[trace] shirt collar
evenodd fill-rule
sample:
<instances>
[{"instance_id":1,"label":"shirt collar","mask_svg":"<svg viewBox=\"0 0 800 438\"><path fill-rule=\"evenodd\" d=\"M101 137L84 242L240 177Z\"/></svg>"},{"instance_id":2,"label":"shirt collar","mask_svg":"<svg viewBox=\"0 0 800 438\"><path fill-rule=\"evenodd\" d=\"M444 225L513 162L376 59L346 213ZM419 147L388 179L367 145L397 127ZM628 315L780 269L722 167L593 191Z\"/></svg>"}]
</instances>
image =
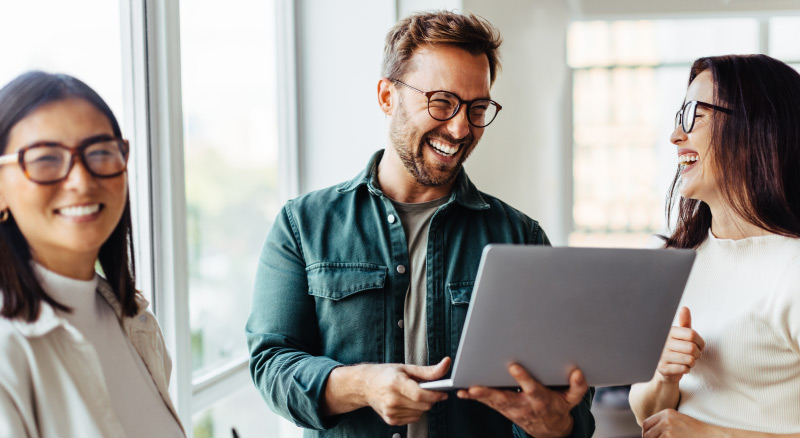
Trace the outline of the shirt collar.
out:
<instances>
[{"instance_id":1,"label":"shirt collar","mask_svg":"<svg viewBox=\"0 0 800 438\"><path fill-rule=\"evenodd\" d=\"M485 200L480 192L467 176L466 171L462 168L457 175L452 194L448 203L455 202L467 208L475 210L481 210L491 208ZM365 169L350 181L344 183L337 187L338 193L344 193L355 190L364 184L373 195L380 196L384 196L379 186L377 174L378 165L383 155L384 151L383 149L376 152L370 159Z\"/></svg>"},{"instance_id":2,"label":"shirt collar","mask_svg":"<svg viewBox=\"0 0 800 438\"><path fill-rule=\"evenodd\" d=\"M40 304L40 314L36 321L30 322L19 319L15 319L11 322L22 335L31 338L44 336L58 328L69 324L66 319L58 315L50 304L42 301ZM122 317L122 308L109 283L101 277L98 283L97 291L110 305L120 320L127 320ZM149 303L141 294L137 294L136 299L138 307L137 317L128 319L132 324L145 326L146 318L144 320L139 317L145 313Z\"/></svg>"}]
</instances>

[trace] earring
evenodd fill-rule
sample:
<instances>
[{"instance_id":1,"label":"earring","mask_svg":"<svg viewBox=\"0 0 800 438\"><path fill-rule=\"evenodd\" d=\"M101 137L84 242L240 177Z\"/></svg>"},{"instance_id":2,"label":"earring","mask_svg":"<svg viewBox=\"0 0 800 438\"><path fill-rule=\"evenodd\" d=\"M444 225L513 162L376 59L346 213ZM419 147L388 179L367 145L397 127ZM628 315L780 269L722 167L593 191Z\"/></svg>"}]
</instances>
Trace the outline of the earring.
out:
<instances>
[{"instance_id":1,"label":"earring","mask_svg":"<svg viewBox=\"0 0 800 438\"><path fill-rule=\"evenodd\" d=\"M10 209L6 209L1 212L0 213L0 223L3 223L7 221L10 215L9 210Z\"/></svg>"}]
</instances>

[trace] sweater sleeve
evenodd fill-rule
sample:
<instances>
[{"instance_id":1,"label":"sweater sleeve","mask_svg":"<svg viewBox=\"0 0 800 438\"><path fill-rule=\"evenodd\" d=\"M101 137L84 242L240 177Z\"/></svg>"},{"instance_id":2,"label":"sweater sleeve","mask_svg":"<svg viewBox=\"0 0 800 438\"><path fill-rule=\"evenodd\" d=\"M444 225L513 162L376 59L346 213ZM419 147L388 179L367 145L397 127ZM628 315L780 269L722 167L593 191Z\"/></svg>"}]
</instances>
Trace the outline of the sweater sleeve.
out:
<instances>
[{"instance_id":1,"label":"sweater sleeve","mask_svg":"<svg viewBox=\"0 0 800 438\"><path fill-rule=\"evenodd\" d=\"M245 329L250 355L250 372L256 387L272 410L301 427L320 430L335 426L335 419L323 418L321 406L328 377L333 369L341 364L329 358L319 355L321 341L316 317L315 301L309 294L302 248L294 228L289 203L278 217L264 245L257 270L251 312Z\"/></svg>"},{"instance_id":2,"label":"sweater sleeve","mask_svg":"<svg viewBox=\"0 0 800 438\"><path fill-rule=\"evenodd\" d=\"M15 404L5 387L0 384L0 437L26 437L30 436L24 424L22 417Z\"/></svg>"}]
</instances>

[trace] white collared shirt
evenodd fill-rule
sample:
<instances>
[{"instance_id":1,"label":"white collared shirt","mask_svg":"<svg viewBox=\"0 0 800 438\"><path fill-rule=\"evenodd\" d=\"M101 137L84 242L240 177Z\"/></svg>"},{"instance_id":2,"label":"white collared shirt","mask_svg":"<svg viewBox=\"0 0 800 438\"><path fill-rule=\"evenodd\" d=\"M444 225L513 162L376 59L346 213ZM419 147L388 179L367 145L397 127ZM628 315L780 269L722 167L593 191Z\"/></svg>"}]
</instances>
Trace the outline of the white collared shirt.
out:
<instances>
[{"instance_id":1,"label":"white collared shirt","mask_svg":"<svg viewBox=\"0 0 800 438\"><path fill-rule=\"evenodd\" d=\"M40 316L34 323L0 318L0 437L125 437L129 429L124 426L114 408L119 405L109 394L109 387L104 376L102 362L95 347L79 329L46 303L42 303ZM159 326L153 314L146 310L148 302L140 296L136 296L140 311L133 317L121 317L121 307L107 282L99 277L96 289L100 305L107 303L117 316L122 331L144 365L167 411L174 421L169 429L180 435L183 430L168 393L168 385L171 363ZM144 423L151 418L141 418ZM37 275L42 273L37 266Z\"/></svg>"}]
</instances>

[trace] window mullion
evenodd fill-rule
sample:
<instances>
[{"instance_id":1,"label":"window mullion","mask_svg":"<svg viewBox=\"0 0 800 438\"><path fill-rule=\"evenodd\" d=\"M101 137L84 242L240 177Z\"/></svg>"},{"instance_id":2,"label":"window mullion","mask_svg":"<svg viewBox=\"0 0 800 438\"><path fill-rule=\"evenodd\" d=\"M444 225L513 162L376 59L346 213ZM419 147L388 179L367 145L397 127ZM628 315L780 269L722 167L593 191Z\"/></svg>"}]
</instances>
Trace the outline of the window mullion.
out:
<instances>
[{"instance_id":1,"label":"window mullion","mask_svg":"<svg viewBox=\"0 0 800 438\"><path fill-rule=\"evenodd\" d=\"M149 265L155 306L167 346L173 358L170 392L179 415L191 437L191 377L192 371L189 320L187 250L185 228L186 224L183 150L179 3L174 1L138 0L129 2L132 20L138 27L134 30L141 33L144 43L142 49L145 66L142 70L146 91L147 134L149 153L150 232L149 237L151 259Z\"/></svg>"}]
</instances>

